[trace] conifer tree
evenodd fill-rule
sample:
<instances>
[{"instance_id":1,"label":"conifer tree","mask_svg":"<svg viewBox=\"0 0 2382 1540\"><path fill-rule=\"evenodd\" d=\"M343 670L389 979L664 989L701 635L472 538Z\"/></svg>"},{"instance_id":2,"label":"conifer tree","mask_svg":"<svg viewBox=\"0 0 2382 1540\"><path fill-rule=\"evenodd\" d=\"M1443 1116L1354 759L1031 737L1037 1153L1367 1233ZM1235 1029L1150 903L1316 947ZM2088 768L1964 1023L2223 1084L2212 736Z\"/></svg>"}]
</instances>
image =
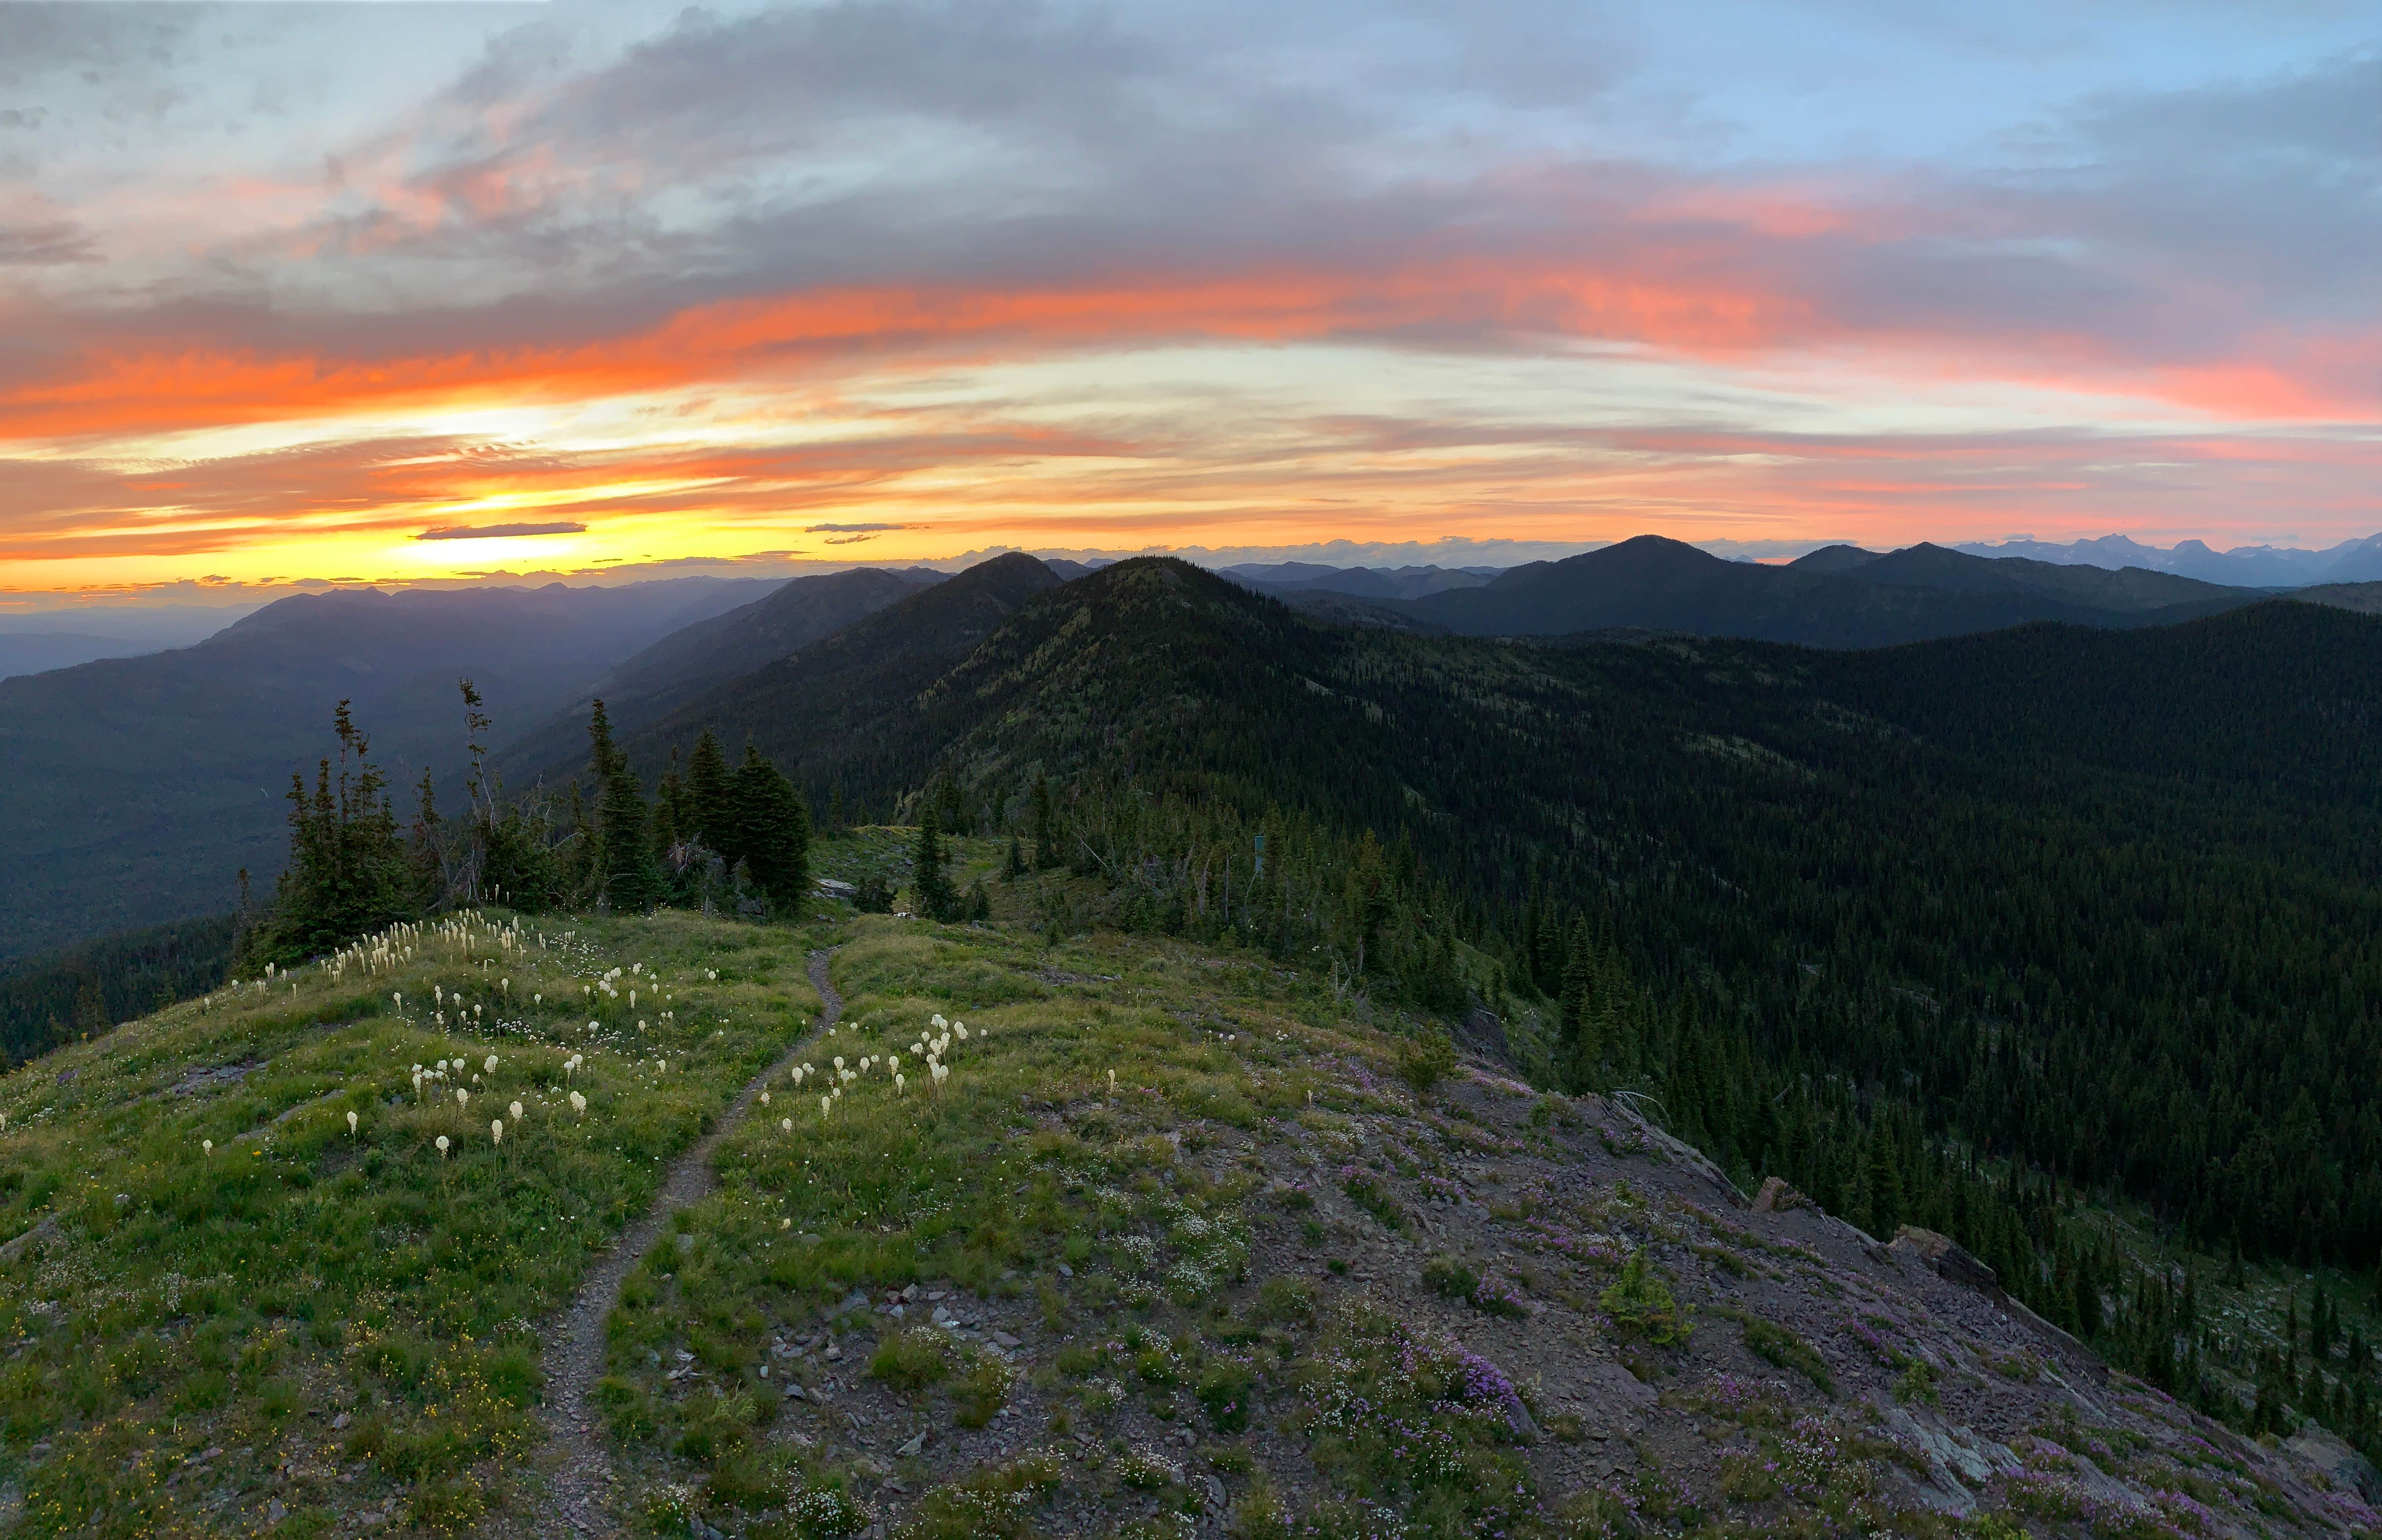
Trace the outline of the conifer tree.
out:
<instances>
[{"instance_id":1,"label":"conifer tree","mask_svg":"<svg viewBox=\"0 0 2382 1540\"><path fill-rule=\"evenodd\" d=\"M566 814L571 832L567 836L564 849L562 880L567 903L576 905L590 902L600 882L600 834L580 782L573 779L567 787Z\"/></svg>"},{"instance_id":2,"label":"conifer tree","mask_svg":"<svg viewBox=\"0 0 2382 1540\"><path fill-rule=\"evenodd\" d=\"M1881 1239L1891 1239L1897 1227L1903 1222L1904 1196L1893 1136L1882 1119L1872 1127L1864 1179L1868 1201L1866 1229Z\"/></svg>"},{"instance_id":3,"label":"conifer tree","mask_svg":"<svg viewBox=\"0 0 2382 1540\"><path fill-rule=\"evenodd\" d=\"M918 833L914 854L914 885L920 912L941 921L954 918L957 899L943 867L946 859L935 811L930 804L921 808Z\"/></svg>"},{"instance_id":4,"label":"conifer tree","mask_svg":"<svg viewBox=\"0 0 2382 1540\"><path fill-rule=\"evenodd\" d=\"M409 914L407 857L381 773L369 758L369 745L342 699L334 711L334 727L340 746L337 771L328 758L319 761L316 786L310 796L301 776L293 775L290 794L291 859L278 881L271 912L246 932L239 967L302 960Z\"/></svg>"},{"instance_id":5,"label":"conifer tree","mask_svg":"<svg viewBox=\"0 0 2382 1540\"><path fill-rule=\"evenodd\" d=\"M807 807L790 780L748 743L743 763L732 777L728 795L732 822L742 836L741 856L753 881L776 904L790 910L800 904L809 886L808 852L811 831Z\"/></svg>"},{"instance_id":6,"label":"conifer tree","mask_svg":"<svg viewBox=\"0 0 2382 1540\"><path fill-rule=\"evenodd\" d=\"M954 835L964 834L969 831L959 787L954 777L947 773L940 780L934 800L939 826Z\"/></svg>"},{"instance_id":7,"label":"conifer tree","mask_svg":"<svg viewBox=\"0 0 2382 1540\"><path fill-rule=\"evenodd\" d=\"M1561 972L1565 957L1561 930L1552 905L1541 910L1532 949L1532 981L1541 993L1550 997L1557 996L1561 988Z\"/></svg>"},{"instance_id":8,"label":"conifer tree","mask_svg":"<svg viewBox=\"0 0 2382 1540\"><path fill-rule=\"evenodd\" d=\"M730 824L731 772L717 736L706 727L698 739L689 761L681 832L697 838L717 853L731 867L745 855Z\"/></svg>"},{"instance_id":9,"label":"conifer tree","mask_svg":"<svg viewBox=\"0 0 2382 1540\"><path fill-rule=\"evenodd\" d=\"M1031 835L1035 847L1035 866L1037 869L1049 870L1060 865L1054 801L1049 777L1038 777L1033 794Z\"/></svg>"},{"instance_id":10,"label":"conifer tree","mask_svg":"<svg viewBox=\"0 0 2382 1540\"><path fill-rule=\"evenodd\" d=\"M672 747L668 767L657 789L653 817L654 844L657 856L664 857L683 840L693 837L694 832L686 817L685 793L677 749Z\"/></svg>"},{"instance_id":11,"label":"conifer tree","mask_svg":"<svg viewBox=\"0 0 2382 1540\"><path fill-rule=\"evenodd\" d=\"M625 755L615 746L602 700L594 701L590 728L591 756L601 794L603 895L616 912L648 913L663 897L663 885L650 849L649 812Z\"/></svg>"}]
</instances>

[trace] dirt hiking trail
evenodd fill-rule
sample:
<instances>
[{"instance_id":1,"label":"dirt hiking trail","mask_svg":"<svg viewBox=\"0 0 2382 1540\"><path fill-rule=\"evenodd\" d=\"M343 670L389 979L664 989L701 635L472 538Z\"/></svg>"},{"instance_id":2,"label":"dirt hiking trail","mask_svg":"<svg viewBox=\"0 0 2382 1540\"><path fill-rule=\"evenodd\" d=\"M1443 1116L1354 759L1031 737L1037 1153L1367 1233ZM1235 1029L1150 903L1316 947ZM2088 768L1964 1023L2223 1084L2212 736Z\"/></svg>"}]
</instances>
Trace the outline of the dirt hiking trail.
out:
<instances>
[{"instance_id":1,"label":"dirt hiking trail","mask_svg":"<svg viewBox=\"0 0 2382 1540\"><path fill-rule=\"evenodd\" d=\"M807 974L822 1003L818 1017L773 1065L748 1083L706 1134L672 1163L647 1213L594 1262L571 1304L560 1317L542 1365L549 1393L545 1413L557 1458L552 1467L551 1489L559 1515L583 1535L620 1534L623 1525L606 1505L613 1478L608 1446L593 1404L605 1364L605 1327L628 1274L663 1236L674 1212L704 1198L718 1185L712 1157L720 1140L740 1123L769 1081L783 1075L819 1034L840 1018L842 1001L829 980L829 951L809 954Z\"/></svg>"}]
</instances>

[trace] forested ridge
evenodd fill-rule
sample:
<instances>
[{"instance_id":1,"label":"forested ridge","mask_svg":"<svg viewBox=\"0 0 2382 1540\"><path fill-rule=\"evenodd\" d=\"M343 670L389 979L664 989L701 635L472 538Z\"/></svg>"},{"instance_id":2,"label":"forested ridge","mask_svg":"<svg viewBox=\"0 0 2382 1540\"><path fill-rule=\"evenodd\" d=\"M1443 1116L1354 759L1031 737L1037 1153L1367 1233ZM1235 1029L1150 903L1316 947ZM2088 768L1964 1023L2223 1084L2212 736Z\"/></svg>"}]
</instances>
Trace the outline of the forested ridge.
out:
<instances>
[{"instance_id":1,"label":"forested ridge","mask_svg":"<svg viewBox=\"0 0 2382 1540\"><path fill-rule=\"evenodd\" d=\"M2118 633L2044 626L1855 655L1726 641L1550 645L1418 637L1317 625L1178 562L1135 562L1055 590L1025 608L915 701L908 741L939 745L902 778L914 787L948 776L987 822L1013 819L1025 788L1050 773L1087 805L1121 786L1259 819L1270 808L1406 846L1482 945L1544 984L1542 930L1602 926L1644 988L1692 992L1715 1028L1744 1033L1763 1063L1799 1074L1848 1074L1993 1152L2151 1198L2202 1242L2371 1264L2382 1241L2376 998L2376 681L2382 681L2382 622L2339 611L2278 602L2173 628ZM1745 1168L1761 1168L1760 1132L1725 1119L1704 1132ZM796 708L755 728L770 750L821 741ZM1584 1064L1571 1072L1591 1081L1619 1066Z\"/></svg>"},{"instance_id":2,"label":"forested ridge","mask_svg":"<svg viewBox=\"0 0 2382 1540\"><path fill-rule=\"evenodd\" d=\"M2378 1447L2367 1360L2312 1336L2278 1354L2213 1336L2188 1276L2139 1267L2074 1218L2080 1189L2132 1196L2203 1251L2372 1270L2382 1258L2382 965L2372 940L2382 929L2382 618L2283 601L2138 631L2044 624L1860 653L1642 634L1498 642L1326 625L1178 561L1137 560L1064 585L1027 558L1006 558L881 610L794 656L700 696L616 745L597 713L592 785L553 781L521 799L481 789L462 819L440 820L427 793L409 832L376 782L351 821L329 766L290 797L301 854L312 819L358 830L409 914L500 891L528 906L793 904L813 807L830 831L872 816L919 826L910 901L939 917L986 913L987 898L943 882L939 832L1006 838L1018 903L1056 936L1093 919L1258 950L1324 976L1345 1004L1471 1022L1542 1084L1632 1094L1746 1184L1774 1174L1880 1236L1912 1222L1958 1236L2026 1302L2162 1384L2246 1423L2278 1427L2287 1402ZM316 947L283 901L259 957ZM743 751L747 801L776 810L728 818L726 745ZM2256 1394L2203 1375L2204 1348L2248 1368ZM784 830L774 856L745 828Z\"/></svg>"}]
</instances>

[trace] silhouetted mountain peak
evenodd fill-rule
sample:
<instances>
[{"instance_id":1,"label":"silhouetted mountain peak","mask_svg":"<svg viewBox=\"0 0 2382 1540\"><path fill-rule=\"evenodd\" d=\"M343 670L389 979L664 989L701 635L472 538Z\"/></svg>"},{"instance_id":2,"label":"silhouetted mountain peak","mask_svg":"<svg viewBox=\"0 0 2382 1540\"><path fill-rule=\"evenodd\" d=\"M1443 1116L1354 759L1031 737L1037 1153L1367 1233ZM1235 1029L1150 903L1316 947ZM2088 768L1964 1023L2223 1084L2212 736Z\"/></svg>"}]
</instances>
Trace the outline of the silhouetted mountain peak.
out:
<instances>
[{"instance_id":1,"label":"silhouetted mountain peak","mask_svg":"<svg viewBox=\"0 0 2382 1540\"><path fill-rule=\"evenodd\" d=\"M1836 544L1810 552L1786 564L1790 569L1818 574L1840 573L1877 561L1884 554L1848 544Z\"/></svg>"}]
</instances>

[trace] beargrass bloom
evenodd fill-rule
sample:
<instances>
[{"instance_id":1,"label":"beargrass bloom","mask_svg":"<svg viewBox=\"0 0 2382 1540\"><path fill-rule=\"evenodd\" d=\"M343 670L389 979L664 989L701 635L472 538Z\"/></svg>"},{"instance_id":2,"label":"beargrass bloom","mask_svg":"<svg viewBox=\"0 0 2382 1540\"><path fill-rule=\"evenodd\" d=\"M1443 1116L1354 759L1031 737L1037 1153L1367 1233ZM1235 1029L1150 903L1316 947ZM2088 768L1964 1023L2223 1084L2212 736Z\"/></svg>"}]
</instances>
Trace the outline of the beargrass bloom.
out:
<instances>
[{"instance_id":1,"label":"beargrass bloom","mask_svg":"<svg viewBox=\"0 0 2382 1540\"><path fill-rule=\"evenodd\" d=\"M517 1125L523 1119L524 1112L522 1103L517 1100L510 1103L508 1110L510 1116Z\"/></svg>"},{"instance_id":2,"label":"beargrass bloom","mask_svg":"<svg viewBox=\"0 0 2382 1540\"><path fill-rule=\"evenodd\" d=\"M446 1157L449 1147L449 1139L443 1134L436 1137L435 1145L442 1160Z\"/></svg>"},{"instance_id":3,"label":"beargrass bloom","mask_svg":"<svg viewBox=\"0 0 2382 1540\"><path fill-rule=\"evenodd\" d=\"M359 1127L359 1115L355 1111L350 1110L346 1115L351 1137L356 1136Z\"/></svg>"},{"instance_id":4,"label":"beargrass bloom","mask_svg":"<svg viewBox=\"0 0 2382 1540\"><path fill-rule=\"evenodd\" d=\"M492 1120L492 1141L500 1146L504 1130L504 1124L501 1119Z\"/></svg>"}]
</instances>

